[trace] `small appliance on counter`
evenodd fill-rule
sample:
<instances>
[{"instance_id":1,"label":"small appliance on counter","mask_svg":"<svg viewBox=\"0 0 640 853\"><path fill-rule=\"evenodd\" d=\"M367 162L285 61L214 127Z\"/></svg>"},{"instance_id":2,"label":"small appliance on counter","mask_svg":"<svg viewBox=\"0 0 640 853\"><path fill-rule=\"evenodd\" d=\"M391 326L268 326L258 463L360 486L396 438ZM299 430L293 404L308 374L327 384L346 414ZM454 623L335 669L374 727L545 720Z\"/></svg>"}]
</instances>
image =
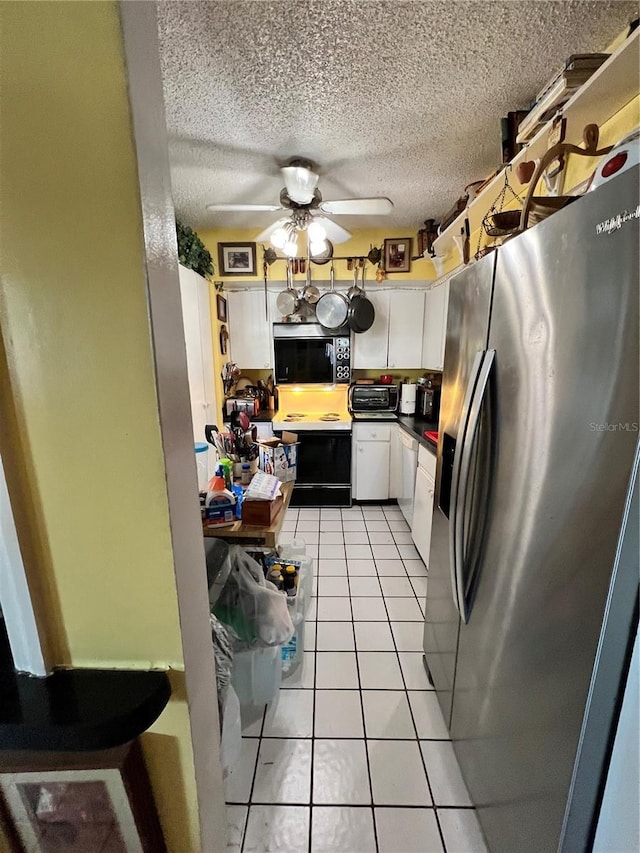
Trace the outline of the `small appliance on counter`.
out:
<instances>
[{"instance_id":1,"label":"small appliance on counter","mask_svg":"<svg viewBox=\"0 0 640 853\"><path fill-rule=\"evenodd\" d=\"M440 399L440 387L434 384L433 380L429 379L422 379L417 382L415 412L416 416L420 417L432 422L437 422L439 417Z\"/></svg>"},{"instance_id":2,"label":"small appliance on counter","mask_svg":"<svg viewBox=\"0 0 640 853\"><path fill-rule=\"evenodd\" d=\"M349 411L353 413L370 412L382 412L395 413L398 406L398 385L386 384L352 384L349 389L348 401Z\"/></svg>"},{"instance_id":3,"label":"small appliance on counter","mask_svg":"<svg viewBox=\"0 0 640 853\"><path fill-rule=\"evenodd\" d=\"M400 406L399 410L401 414L412 415L416 412L416 383L405 383L400 386Z\"/></svg>"},{"instance_id":4,"label":"small appliance on counter","mask_svg":"<svg viewBox=\"0 0 640 853\"><path fill-rule=\"evenodd\" d=\"M245 396L241 397L230 397L225 400L225 412L228 417L233 411L244 412L250 417L253 417L257 415L260 409L260 403L258 397L251 397Z\"/></svg>"}]
</instances>

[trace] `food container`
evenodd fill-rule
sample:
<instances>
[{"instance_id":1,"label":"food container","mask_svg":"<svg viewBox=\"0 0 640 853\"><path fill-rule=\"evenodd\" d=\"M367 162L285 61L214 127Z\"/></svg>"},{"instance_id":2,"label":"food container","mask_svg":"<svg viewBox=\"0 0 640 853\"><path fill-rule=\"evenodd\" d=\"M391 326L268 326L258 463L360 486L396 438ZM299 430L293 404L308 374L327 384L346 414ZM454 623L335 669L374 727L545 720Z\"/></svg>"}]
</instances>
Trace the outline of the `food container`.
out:
<instances>
[{"instance_id":1,"label":"food container","mask_svg":"<svg viewBox=\"0 0 640 853\"><path fill-rule=\"evenodd\" d=\"M283 431L281 439L275 438L259 442L259 466L262 471L275 476L282 482L294 481L296 477L296 470L298 438L297 434Z\"/></svg>"},{"instance_id":2,"label":"food container","mask_svg":"<svg viewBox=\"0 0 640 853\"><path fill-rule=\"evenodd\" d=\"M200 492L206 491L209 480L208 467L208 443L204 442L196 442L194 446L195 450L196 466L197 470L198 488Z\"/></svg>"}]
</instances>

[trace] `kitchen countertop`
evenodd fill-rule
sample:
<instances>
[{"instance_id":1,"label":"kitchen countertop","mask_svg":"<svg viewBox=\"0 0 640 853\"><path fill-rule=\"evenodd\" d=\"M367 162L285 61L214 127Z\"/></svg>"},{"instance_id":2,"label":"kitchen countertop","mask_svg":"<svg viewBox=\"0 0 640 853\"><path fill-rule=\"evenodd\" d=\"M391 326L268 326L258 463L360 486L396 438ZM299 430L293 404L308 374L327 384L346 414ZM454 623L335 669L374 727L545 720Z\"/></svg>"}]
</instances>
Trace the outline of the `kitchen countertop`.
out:
<instances>
[{"instance_id":1,"label":"kitchen countertop","mask_svg":"<svg viewBox=\"0 0 640 853\"><path fill-rule=\"evenodd\" d=\"M422 418L411 415L398 415L398 424L407 432L419 441L419 443L431 452L435 456L437 452L436 445L424 437L424 431L438 431L438 422L430 422Z\"/></svg>"},{"instance_id":2,"label":"kitchen countertop","mask_svg":"<svg viewBox=\"0 0 640 853\"><path fill-rule=\"evenodd\" d=\"M271 409L260 410L257 415L251 417L251 421L257 423L266 422L270 422L275 418L276 411Z\"/></svg>"},{"instance_id":3,"label":"kitchen countertop","mask_svg":"<svg viewBox=\"0 0 640 853\"><path fill-rule=\"evenodd\" d=\"M269 527L245 524L240 520L227 527L209 528L203 525L203 536L208 537L217 537L225 540L233 544L263 546L272 548L276 546L281 529L294 486L294 482L286 482L281 485L281 490L283 497L283 502L281 508L272 523Z\"/></svg>"}]
</instances>

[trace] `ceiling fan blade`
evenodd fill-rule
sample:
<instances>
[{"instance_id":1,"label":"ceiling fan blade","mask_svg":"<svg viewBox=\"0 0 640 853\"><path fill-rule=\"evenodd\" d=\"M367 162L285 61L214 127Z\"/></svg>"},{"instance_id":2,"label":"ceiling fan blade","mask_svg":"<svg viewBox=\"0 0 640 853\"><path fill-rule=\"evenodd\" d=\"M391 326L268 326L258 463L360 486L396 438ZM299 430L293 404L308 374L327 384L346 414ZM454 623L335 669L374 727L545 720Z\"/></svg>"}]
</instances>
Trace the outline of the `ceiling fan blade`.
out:
<instances>
[{"instance_id":1,"label":"ceiling fan blade","mask_svg":"<svg viewBox=\"0 0 640 853\"><path fill-rule=\"evenodd\" d=\"M290 199L298 204L310 204L314 197L315 190L319 179L319 175L315 173L309 168L302 166L288 166L281 169L287 192Z\"/></svg>"},{"instance_id":2,"label":"ceiling fan blade","mask_svg":"<svg viewBox=\"0 0 640 853\"><path fill-rule=\"evenodd\" d=\"M393 208L393 204L390 199L383 197L375 198L348 199L329 201L324 201L320 204L320 208L323 212L335 215L381 215L390 213Z\"/></svg>"},{"instance_id":3,"label":"ceiling fan blade","mask_svg":"<svg viewBox=\"0 0 640 853\"><path fill-rule=\"evenodd\" d=\"M232 212L236 211L241 212L271 212L283 209L280 205L266 204L212 204L206 205L206 209L210 211L225 212Z\"/></svg>"},{"instance_id":4,"label":"ceiling fan blade","mask_svg":"<svg viewBox=\"0 0 640 853\"><path fill-rule=\"evenodd\" d=\"M284 217L279 219L274 222L256 236L255 241L257 242L264 242L268 241L275 230L290 221L290 217Z\"/></svg>"},{"instance_id":5,"label":"ceiling fan blade","mask_svg":"<svg viewBox=\"0 0 640 853\"><path fill-rule=\"evenodd\" d=\"M327 236L332 243L340 243L345 242L351 238L351 233L336 223L326 217L317 215L313 217L313 221L323 226Z\"/></svg>"}]
</instances>

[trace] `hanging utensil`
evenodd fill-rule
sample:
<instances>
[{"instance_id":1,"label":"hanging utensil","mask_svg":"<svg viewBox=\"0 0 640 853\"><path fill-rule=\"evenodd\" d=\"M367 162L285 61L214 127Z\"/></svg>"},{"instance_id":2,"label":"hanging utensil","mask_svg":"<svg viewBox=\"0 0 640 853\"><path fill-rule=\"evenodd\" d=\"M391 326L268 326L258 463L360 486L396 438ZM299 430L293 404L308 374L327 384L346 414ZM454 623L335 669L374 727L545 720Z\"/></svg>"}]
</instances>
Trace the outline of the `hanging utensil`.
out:
<instances>
[{"instance_id":1,"label":"hanging utensil","mask_svg":"<svg viewBox=\"0 0 640 853\"><path fill-rule=\"evenodd\" d=\"M350 329L356 333L362 333L368 331L371 327L375 319L375 309L372 302L366 297L365 284L365 266L362 267L362 288L359 294L353 297L350 302L348 314L348 322Z\"/></svg>"},{"instance_id":2,"label":"hanging utensil","mask_svg":"<svg viewBox=\"0 0 640 853\"><path fill-rule=\"evenodd\" d=\"M298 300L296 291L293 289L291 279L291 262L288 260L286 269L287 281L287 289L278 294L276 301L276 305L280 313L284 316L288 316L294 313L298 307Z\"/></svg>"},{"instance_id":3,"label":"hanging utensil","mask_svg":"<svg viewBox=\"0 0 640 853\"><path fill-rule=\"evenodd\" d=\"M330 272L330 291L322 295L319 299L316 305L316 316L321 325L330 330L335 330L341 328L346 323L349 307L349 303L345 296L335 290L335 279L334 266L332 262Z\"/></svg>"},{"instance_id":4,"label":"hanging utensil","mask_svg":"<svg viewBox=\"0 0 640 853\"><path fill-rule=\"evenodd\" d=\"M320 296L320 291L311 282L311 270L309 265L306 272L306 284L303 291L302 296L309 304L313 305L317 303Z\"/></svg>"},{"instance_id":5,"label":"hanging utensil","mask_svg":"<svg viewBox=\"0 0 640 853\"><path fill-rule=\"evenodd\" d=\"M351 300L362 293L361 289L358 285L358 275L359 269L356 264L354 267L354 283L350 288L347 294L347 299Z\"/></svg>"}]
</instances>

